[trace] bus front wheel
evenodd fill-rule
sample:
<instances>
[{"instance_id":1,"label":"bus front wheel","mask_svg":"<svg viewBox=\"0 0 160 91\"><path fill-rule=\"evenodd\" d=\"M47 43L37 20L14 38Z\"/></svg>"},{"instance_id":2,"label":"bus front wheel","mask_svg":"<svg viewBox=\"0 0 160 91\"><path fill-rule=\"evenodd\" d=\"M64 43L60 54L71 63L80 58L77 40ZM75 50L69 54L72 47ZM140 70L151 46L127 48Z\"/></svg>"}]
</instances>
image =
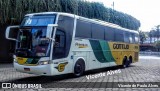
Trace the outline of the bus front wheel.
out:
<instances>
[{"instance_id":1,"label":"bus front wheel","mask_svg":"<svg viewBox=\"0 0 160 91\"><path fill-rule=\"evenodd\" d=\"M82 76L85 70L85 66L84 61L80 60L78 60L75 65L74 68L74 75L77 77L81 76L81 74Z\"/></svg>"}]
</instances>

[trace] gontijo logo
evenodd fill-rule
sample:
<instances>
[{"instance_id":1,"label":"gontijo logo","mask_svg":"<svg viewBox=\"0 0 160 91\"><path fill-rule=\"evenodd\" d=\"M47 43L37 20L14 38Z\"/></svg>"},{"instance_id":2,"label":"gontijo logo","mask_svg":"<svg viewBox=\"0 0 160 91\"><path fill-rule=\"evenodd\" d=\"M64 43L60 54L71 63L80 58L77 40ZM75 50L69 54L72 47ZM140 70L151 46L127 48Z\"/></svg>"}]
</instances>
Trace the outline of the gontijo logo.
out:
<instances>
[{"instance_id":1,"label":"gontijo logo","mask_svg":"<svg viewBox=\"0 0 160 91\"><path fill-rule=\"evenodd\" d=\"M114 43L113 45L113 49L129 49L129 45L127 44L118 44Z\"/></svg>"},{"instance_id":2,"label":"gontijo logo","mask_svg":"<svg viewBox=\"0 0 160 91\"><path fill-rule=\"evenodd\" d=\"M65 67L68 63L68 62L64 63L60 63L58 66L58 71L60 72L64 71Z\"/></svg>"}]
</instances>

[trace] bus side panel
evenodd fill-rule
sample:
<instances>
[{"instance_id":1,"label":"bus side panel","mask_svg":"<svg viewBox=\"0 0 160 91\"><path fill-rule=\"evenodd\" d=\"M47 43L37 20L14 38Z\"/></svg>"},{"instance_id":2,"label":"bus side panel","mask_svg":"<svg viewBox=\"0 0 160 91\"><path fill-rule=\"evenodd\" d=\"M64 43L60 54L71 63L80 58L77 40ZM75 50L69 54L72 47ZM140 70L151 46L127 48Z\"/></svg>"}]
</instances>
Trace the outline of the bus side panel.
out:
<instances>
[{"instance_id":1,"label":"bus side panel","mask_svg":"<svg viewBox=\"0 0 160 91\"><path fill-rule=\"evenodd\" d=\"M96 68L100 68L100 64L97 60L93 53L93 51L91 47L91 45L88 39L75 39L75 43L73 44L76 46L73 47L74 61L75 62L74 65L78 59L83 59L85 62L85 67L86 65L85 70L95 69Z\"/></svg>"},{"instance_id":2,"label":"bus side panel","mask_svg":"<svg viewBox=\"0 0 160 91\"><path fill-rule=\"evenodd\" d=\"M83 57L86 64L86 70L88 70L100 68L112 66L118 65L122 65L124 56L128 56L126 57L129 58L129 56L133 56L132 57L133 62L136 62L133 60L138 59L134 57L138 55L138 49L134 49L138 46L137 44L133 44L118 42L108 42L104 40L99 40L83 39L78 39L76 40L75 41L75 45L73 49L75 61L79 58Z\"/></svg>"},{"instance_id":3,"label":"bus side panel","mask_svg":"<svg viewBox=\"0 0 160 91\"><path fill-rule=\"evenodd\" d=\"M107 67L111 66L116 65L115 62L115 60L112 55L111 52L110 48L107 42L108 41L100 40L89 40L93 51L93 54L91 54L95 56L97 60L95 60L99 62L97 63L99 63L101 68L106 67Z\"/></svg>"},{"instance_id":4,"label":"bus side panel","mask_svg":"<svg viewBox=\"0 0 160 91\"><path fill-rule=\"evenodd\" d=\"M138 61L138 53L139 51L137 47L138 47L138 44L131 44L127 43L115 42L108 42L109 44L109 46L112 52L112 54L115 60L116 60L116 64L118 65L122 65L123 61L122 63L124 56L127 56L128 60L131 55L132 58L132 62L136 62L137 59Z\"/></svg>"}]
</instances>

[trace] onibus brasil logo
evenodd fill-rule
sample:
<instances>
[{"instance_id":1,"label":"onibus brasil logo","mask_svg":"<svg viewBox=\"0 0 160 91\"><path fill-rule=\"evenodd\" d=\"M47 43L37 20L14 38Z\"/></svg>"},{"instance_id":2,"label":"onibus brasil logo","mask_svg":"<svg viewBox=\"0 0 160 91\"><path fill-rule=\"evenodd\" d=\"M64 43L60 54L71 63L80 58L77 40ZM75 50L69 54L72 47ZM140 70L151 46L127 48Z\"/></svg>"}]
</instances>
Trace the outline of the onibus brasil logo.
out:
<instances>
[{"instance_id":1,"label":"onibus brasil logo","mask_svg":"<svg viewBox=\"0 0 160 91\"><path fill-rule=\"evenodd\" d=\"M42 88L41 84L22 84L8 83L2 83L1 87L2 85L2 88L6 89L13 88L32 88L37 89Z\"/></svg>"}]
</instances>

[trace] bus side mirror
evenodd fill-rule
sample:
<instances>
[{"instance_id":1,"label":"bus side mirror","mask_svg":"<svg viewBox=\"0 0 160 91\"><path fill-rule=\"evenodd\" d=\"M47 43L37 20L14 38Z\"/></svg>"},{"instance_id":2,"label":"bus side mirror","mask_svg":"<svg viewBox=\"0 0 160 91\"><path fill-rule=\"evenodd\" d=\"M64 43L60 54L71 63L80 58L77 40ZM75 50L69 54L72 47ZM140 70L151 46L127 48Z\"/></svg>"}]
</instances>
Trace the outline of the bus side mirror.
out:
<instances>
[{"instance_id":1,"label":"bus side mirror","mask_svg":"<svg viewBox=\"0 0 160 91\"><path fill-rule=\"evenodd\" d=\"M5 35L6 39L11 40L17 41L17 39L15 38L10 37L10 35L11 31L9 30L13 29L17 29L18 28L19 30L19 26L8 26L6 30Z\"/></svg>"},{"instance_id":2,"label":"bus side mirror","mask_svg":"<svg viewBox=\"0 0 160 91\"><path fill-rule=\"evenodd\" d=\"M47 28L46 37L47 38L52 39L52 35L53 29L54 27L55 28L59 25L55 24L48 24ZM55 30L56 29L54 29L54 30Z\"/></svg>"}]
</instances>

